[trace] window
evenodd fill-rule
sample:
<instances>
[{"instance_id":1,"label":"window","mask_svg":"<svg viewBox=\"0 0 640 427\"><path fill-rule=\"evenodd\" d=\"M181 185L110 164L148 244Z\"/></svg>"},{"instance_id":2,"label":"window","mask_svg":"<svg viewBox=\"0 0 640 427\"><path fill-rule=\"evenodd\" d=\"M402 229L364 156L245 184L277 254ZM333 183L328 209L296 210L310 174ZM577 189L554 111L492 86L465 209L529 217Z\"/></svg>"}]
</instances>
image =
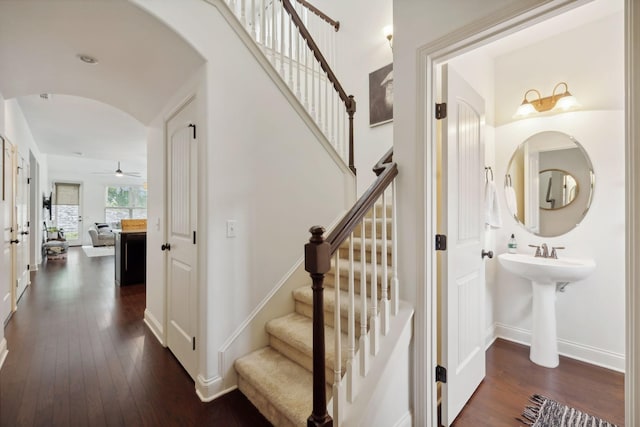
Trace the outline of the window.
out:
<instances>
[{"instance_id":1,"label":"window","mask_svg":"<svg viewBox=\"0 0 640 427\"><path fill-rule=\"evenodd\" d=\"M66 183L54 183L54 197L52 209L52 215L56 225L60 229L64 231L67 240L77 240L79 235L80 199L80 184Z\"/></svg>"},{"instance_id":2,"label":"window","mask_svg":"<svg viewBox=\"0 0 640 427\"><path fill-rule=\"evenodd\" d=\"M120 187L107 187L106 191L105 214L105 221L110 224L113 228L120 228L120 219L147 219L147 192L145 188L141 186L122 186Z\"/></svg>"}]
</instances>

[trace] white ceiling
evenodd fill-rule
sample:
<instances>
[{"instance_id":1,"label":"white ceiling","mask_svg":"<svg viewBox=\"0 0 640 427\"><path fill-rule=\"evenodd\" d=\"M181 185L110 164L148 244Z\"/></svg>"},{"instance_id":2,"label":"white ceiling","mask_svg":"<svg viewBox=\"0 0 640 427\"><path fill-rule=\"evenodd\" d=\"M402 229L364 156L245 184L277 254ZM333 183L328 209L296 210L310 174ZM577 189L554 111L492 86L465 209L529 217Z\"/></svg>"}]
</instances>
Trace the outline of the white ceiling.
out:
<instances>
[{"instance_id":1,"label":"white ceiling","mask_svg":"<svg viewBox=\"0 0 640 427\"><path fill-rule=\"evenodd\" d=\"M31 128L35 141L44 153L66 155L81 151L85 158L121 160L128 156L138 162L146 157L145 126L158 115L173 94L204 62L203 58L181 37L155 18L126 0L0 0L0 92L5 99L16 98ZM99 63L91 65L81 62L77 54L88 54L98 59ZM44 101L39 98L40 93L54 94L49 101Z\"/></svg>"}]
</instances>

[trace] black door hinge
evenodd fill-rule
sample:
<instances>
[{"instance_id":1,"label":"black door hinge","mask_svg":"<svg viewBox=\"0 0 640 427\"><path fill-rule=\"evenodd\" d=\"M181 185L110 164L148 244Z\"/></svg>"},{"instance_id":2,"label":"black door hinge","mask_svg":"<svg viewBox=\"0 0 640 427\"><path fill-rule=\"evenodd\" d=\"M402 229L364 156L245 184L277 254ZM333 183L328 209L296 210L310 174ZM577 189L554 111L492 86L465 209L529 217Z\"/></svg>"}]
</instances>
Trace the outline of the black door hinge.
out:
<instances>
[{"instance_id":1,"label":"black door hinge","mask_svg":"<svg viewBox=\"0 0 640 427\"><path fill-rule=\"evenodd\" d=\"M29 271L30 270L30 266L28 263L27 266L26 270Z\"/></svg>"},{"instance_id":2,"label":"black door hinge","mask_svg":"<svg viewBox=\"0 0 640 427\"><path fill-rule=\"evenodd\" d=\"M196 242L196 231L193 231L193 243L195 246Z\"/></svg>"},{"instance_id":3,"label":"black door hinge","mask_svg":"<svg viewBox=\"0 0 640 427\"><path fill-rule=\"evenodd\" d=\"M196 125L194 124L189 124L188 126L192 128L193 130L193 139L196 139Z\"/></svg>"},{"instance_id":4,"label":"black door hinge","mask_svg":"<svg viewBox=\"0 0 640 427\"><path fill-rule=\"evenodd\" d=\"M436 103L435 108L435 118L438 119L443 119L447 117L447 104L445 103Z\"/></svg>"},{"instance_id":5,"label":"black door hinge","mask_svg":"<svg viewBox=\"0 0 640 427\"><path fill-rule=\"evenodd\" d=\"M196 338L194 337L192 337L192 348L195 352L196 346Z\"/></svg>"},{"instance_id":6,"label":"black door hinge","mask_svg":"<svg viewBox=\"0 0 640 427\"><path fill-rule=\"evenodd\" d=\"M27 184L30 184L31 180L31 178L27 178Z\"/></svg>"},{"instance_id":7,"label":"black door hinge","mask_svg":"<svg viewBox=\"0 0 640 427\"><path fill-rule=\"evenodd\" d=\"M27 221L27 227L30 227L30 221Z\"/></svg>"},{"instance_id":8,"label":"black door hinge","mask_svg":"<svg viewBox=\"0 0 640 427\"><path fill-rule=\"evenodd\" d=\"M438 250L443 251L447 249L447 242L446 235L439 234L435 234L435 248L438 252Z\"/></svg>"},{"instance_id":9,"label":"black door hinge","mask_svg":"<svg viewBox=\"0 0 640 427\"><path fill-rule=\"evenodd\" d=\"M447 381L447 369L439 365L437 365L435 371L436 378L436 382L446 383Z\"/></svg>"}]
</instances>

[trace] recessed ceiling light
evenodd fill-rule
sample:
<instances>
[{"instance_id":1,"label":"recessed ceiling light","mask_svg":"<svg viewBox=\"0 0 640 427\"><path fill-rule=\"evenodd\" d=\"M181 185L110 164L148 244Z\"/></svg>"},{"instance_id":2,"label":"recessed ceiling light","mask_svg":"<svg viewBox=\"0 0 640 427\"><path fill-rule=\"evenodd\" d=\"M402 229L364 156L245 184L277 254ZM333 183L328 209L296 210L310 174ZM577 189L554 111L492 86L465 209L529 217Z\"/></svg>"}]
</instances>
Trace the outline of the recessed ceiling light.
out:
<instances>
[{"instance_id":1,"label":"recessed ceiling light","mask_svg":"<svg viewBox=\"0 0 640 427\"><path fill-rule=\"evenodd\" d=\"M79 54L77 55L80 60L88 64L97 64L98 62L98 60L96 58L89 55L83 54Z\"/></svg>"}]
</instances>

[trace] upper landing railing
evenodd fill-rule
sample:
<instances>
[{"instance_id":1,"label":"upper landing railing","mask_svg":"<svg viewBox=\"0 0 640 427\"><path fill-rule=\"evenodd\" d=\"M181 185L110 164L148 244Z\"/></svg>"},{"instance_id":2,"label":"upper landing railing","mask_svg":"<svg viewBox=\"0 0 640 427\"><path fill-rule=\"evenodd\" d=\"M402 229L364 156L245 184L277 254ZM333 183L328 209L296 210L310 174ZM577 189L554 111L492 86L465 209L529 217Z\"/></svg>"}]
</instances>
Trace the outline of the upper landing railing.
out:
<instances>
[{"instance_id":1,"label":"upper landing railing","mask_svg":"<svg viewBox=\"0 0 640 427\"><path fill-rule=\"evenodd\" d=\"M321 130L338 154L355 174L354 153L353 117L356 110L356 103L353 97L346 92L328 62L336 63L336 34L340 27L340 23L332 19L305 0L224 0L246 30L261 49Z\"/></svg>"}]
</instances>

